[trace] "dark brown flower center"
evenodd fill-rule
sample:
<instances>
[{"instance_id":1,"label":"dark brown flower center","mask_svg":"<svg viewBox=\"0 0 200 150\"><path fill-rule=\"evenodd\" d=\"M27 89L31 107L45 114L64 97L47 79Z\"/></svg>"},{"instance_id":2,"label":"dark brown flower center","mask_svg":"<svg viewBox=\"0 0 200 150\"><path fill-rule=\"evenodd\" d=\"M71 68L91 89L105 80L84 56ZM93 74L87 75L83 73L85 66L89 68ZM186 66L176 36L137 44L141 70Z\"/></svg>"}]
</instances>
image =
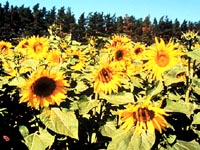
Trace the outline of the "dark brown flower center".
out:
<instances>
[{"instance_id":1,"label":"dark brown flower center","mask_svg":"<svg viewBox=\"0 0 200 150\"><path fill-rule=\"evenodd\" d=\"M150 110L147 110L149 109L145 107L143 108L139 107L141 108L138 108L137 112L133 114L134 116L133 117L137 120L135 121L141 122L145 122L149 121L153 119L155 114L154 111Z\"/></svg>"},{"instance_id":2,"label":"dark brown flower center","mask_svg":"<svg viewBox=\"0 0 200 150\"><path fill-rule=\"evenodd\" d=\"M108 68L103 68L99 73L99 78L103 83L107 83L111 81L112 79L112 73L110 69Z\"/></svg>"},{"instance_id":3,"label":"dark brown flower center","mask_svg":"<svg viewBox=\"0 0 200 150\"><path fill-rule=\"evenodd\" d=\"M2 50L7 50L9 48L5 45L3 45L1 49Z\"/></svg>"},{"instance_id":4,"label":"dark brown flower center","mask_svg":"<svg viewBox=\"0 0 200 150\"><path fill-rule=\"evenodd\" d=\"M73 58L78 59L79 59L79 56L77 55L73 55Z\"/></svg>"},{"instance_id":5,"label":"dark brown flower center","mask_svg":"<svg viewBox=\"0 0 200 150\"><path fill-rule=\"evenodd\" d=\"M26 41L27 42L23 43L22 48L26 48L28 46L28 42Z\"/></svg>"},{"instance_id":6,"label":"dark brown flower center","mask_svg":"<svg viewBox=\"0 0 200 150\"><path fill-rule=\"evenodd\" d=\"M38 79L32 84L31 88L33 93L40 97L47 97L51 95L54 91L56 87L56 84L54 80L50 78L46 77L42 77Z\"/></svg>"},{"instance_id":7,"label":"dark brown flower center","mask_svg":"<svg viewBox=\"0 0 200 150\"><path fill-rule=\"evenodd\" d=\"M123 51L122 50L118 50L116 53L116 60L119 61L123 58Z\"/></svg>"},{"instance_id":8,"label":"dark brown flower center","mask_svg":"<svg viewBox=\"0 0 200 150\"><path fill-rule=\"evenodd\" d=\"M134 52L136 55L140 55L138 54L142 53L143 49L142 48L138 48L134 50Z\"/></svg>"}]
</instances>

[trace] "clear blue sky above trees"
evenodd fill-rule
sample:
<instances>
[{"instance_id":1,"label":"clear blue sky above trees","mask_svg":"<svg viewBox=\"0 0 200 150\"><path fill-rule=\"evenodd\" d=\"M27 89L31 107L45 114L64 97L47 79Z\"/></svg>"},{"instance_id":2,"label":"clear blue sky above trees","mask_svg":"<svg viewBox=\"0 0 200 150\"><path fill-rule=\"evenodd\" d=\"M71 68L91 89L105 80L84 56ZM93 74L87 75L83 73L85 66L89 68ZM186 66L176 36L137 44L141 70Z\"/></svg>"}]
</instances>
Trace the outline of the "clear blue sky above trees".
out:
<instances>
[{"instance_id":1,"label":"clear blue sky above trees","mask_svg":"<svg viewBox=\"0 0 200 150\"><path fill-rule=\"evenodd\" d=\"M115 14L117 16L125 16L126 14L135 16L137 18L144 18L149 15L151 19L156 18L158 19L163 16L168 16L168 18L173 20L177 18L181 23L184 19L188 21L196 22L200 21L199 11L200 9L200 0L100 0L102 1L96 0L8 0L9 4L15 6L19 6L24 5L24 6L32 8L35 4L39 3L41 8L42 7L46 7L48 11L49 10L54 6L58 9L63 6L67 9L70 6L72 13L76 15L75 16L77 19L84 11L86 15L91 12L102 12L106 14L110 13L111 15ZM1 0L1 4L5 4L7 0Z\"/></svg>"}]
</instances>

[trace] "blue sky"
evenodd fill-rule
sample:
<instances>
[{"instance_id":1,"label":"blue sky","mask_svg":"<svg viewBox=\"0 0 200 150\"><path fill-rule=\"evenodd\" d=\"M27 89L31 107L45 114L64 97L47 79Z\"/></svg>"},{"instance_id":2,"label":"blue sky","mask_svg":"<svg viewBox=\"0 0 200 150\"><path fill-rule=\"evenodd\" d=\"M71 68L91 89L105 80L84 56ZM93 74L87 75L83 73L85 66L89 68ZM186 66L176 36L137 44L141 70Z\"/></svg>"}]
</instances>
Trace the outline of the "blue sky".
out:
<instances>
[{"instance_id":1,"label":"blue sky","mask_svg":"<svg viewBox=\"0 0 200 150\"><path fill-rule=\"evenodd\" d=\"M8 0L9 4L15 6L21 6L24 4L25 7L29 7L32 9L33 6L38 3L40 4L40 8L45 7L49 10L54 6L55 6L57 10L63 6L67 9L69 7L70 7L72 12L75 16L76 19L78 19L80 15L84 12L86 17L90 12L102 12L106 15L107 14L116 15L116 17L121 16L125 16L126 14L131 15L133 15L136 19L141 18L145 19L144 18L149 15L150 15L150 19L153 20L153 18L157 18L158 21L162 16L166 16L173 21L177 18L181 23L184 19L188 21L196 22L200 21L200 0L100 0L46 0ZM0 4L4 5L5 4L7 0L1 0Z\"/></svg>"}]
</instances>

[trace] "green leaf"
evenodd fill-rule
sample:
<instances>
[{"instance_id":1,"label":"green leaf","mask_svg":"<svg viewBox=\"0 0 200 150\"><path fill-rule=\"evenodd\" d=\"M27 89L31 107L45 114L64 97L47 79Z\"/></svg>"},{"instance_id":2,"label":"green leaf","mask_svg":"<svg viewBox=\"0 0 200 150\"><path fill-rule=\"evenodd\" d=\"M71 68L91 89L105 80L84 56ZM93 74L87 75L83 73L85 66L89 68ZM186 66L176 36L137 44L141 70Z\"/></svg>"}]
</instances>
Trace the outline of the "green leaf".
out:
<instances>
[{"instance_id":1,"label":"green leaf","mask_svg":"<svg viewBox=\"0 0 200 150\"><path fill-rule=\"evenodd\" d=\"M29 150L45 150L45 148L46 148L42 142L42 141L37 133L32 133L34 134L31 134L25 138L25 143L27 146Z\"/></svg>"},{"instance_id":2,"label":"green leaf","mask_svg":"<svg viewBox=\"0 0 200 150\"><path fill-rule=\"evenodd\" d=\"M186 68L181 66L183 65L181 64L177 64L179 65L176 65L169 70L166 74L166 76L174 78L178 75L177 74L184 72L186 72Z\"/></svg>"},{"instance_id":3,"label":"green leaf","mask_svg":"<svg viewBox=\"0 0 200 150\"><path fill-rule=\"evenodd\" d=\"M194 133L198 135L199 138L200 136L200 131L195 129L193 129Z\"/></svg>"},{"instance_id":4,"label":"green leaf","mask_svg":"<svg viewBox=\"0 0 200 150\"><path fill-rule=\"evenodd\" d=\"M197 105L196 104L188 103L187 103L182 100L176 101L176 102L172 100L167 99L167 104L165 108L165 110L167 110L171 112L178 112L185 113L189 118L190 116L190 115L194 113L194 111L197 107Z\"/></svg>"},{"instance_id":5,"label":"green leaf","mask_svg":"<svg viewBox=\"0 0 200 150\"><path fill-rule=\"evenodd\" d=\"M23 137L26 137L29 133L29 131L27 127L23 125L22 125L20 126L19 127L19 131Z\"/></svg>"},{"instance_id":6,"label":"green leaf","mask_svg":"<svg viewBox=\"0 0 200 150\"><path fill-rule=\"evenodd\" d=\"M153 96L158 94L162 91L164 87L162 82L160 81L156 83L155 88L154 88L147 92L149 93L146 95L150 95Z\"/></svg>"},{"instance_id":7,"label":"green leaf","mask_svg":"<svg viewBox=\"0 0 200 150\"><path fill-rule=\"evenodd\" d=\"M107 148L107 150L126 150L130 141L131 138L133 134L131 133L133 132L126 132L123 130L119 129L114 133L113 133L114 135L112 136L112 140L109 144Z\"/></svg>"},{"instance_id":8,"label":"green leaf","mask_svg":"<svg viewBox=\"0 0 200 150\"><path fill-rule=\"evenodd\" d=\"M187 141L177 140L175 144L171 147L168 148L171 150L198 150L200 148L200 144L194 140L189 142Z\"/></svg>"},{"instance_id":9,"label":"green leaf","mask_svg":"<svg viewBox=\"0 0 200 150\"><path fill-rule=\"evenodd\" d=\"M177 101L181 100L183 97L184 96L177 94L179 93L168 93L168 98L172 100Z\"/></svg>"},{"instance_id":10,"label":"green leaf","mask_svg":"<svg viewBox=\"0 0 200 150\"><path fill-rule=\"evenodd\" d=\"M167 137L167 141L169 144L173 144L175 141L177 137L176 135L170 135Z\"/></svg>"},{"instance_id":11,"label":"green leaf","mask_svg":"<svg viewBox=\"0 0 200 150\"><path fill-rule=\"evenodd\" d=\"M194 50L189 52L186 54L190 57L194 60L195 60L199 61L200 59L200 49L196 49Z\"/></svg>"},{"instance_id":12,"label":"green leaf","mask_svg":"<svg viewBox=\"0 0 200 150\"><path fill-rule=\"evenodd\" d=\"M99 105L99 101L95 100L92 100L88 99L86 96L81 98L84 98L79 100L81 101L78 101L79 113L82 114L86 114L93 108L98 106Z\"/></svg>"},{"instance_id":13,"label":"green leaf","mask_svg":"<svg viewBox=\"0 0 200 150\"><path fill-rule=\"evenodd\" d=\"M78 81L74 91L75 91L76 94L78 94L88 89L89 87L82 81Z\"/></svg>"},{"instance_id":14,"label":"green leaf","mask_svg":"<svg viewBox=\"0 0 200 150\"><path fill-rule=\"evenodd\" d=\"M25 137L25 143L27 146L29 150L45 150L49 145L49 147L53 144L54 140L54 136L53 136L46 131L47 130L42 130L39 134L37 133L36 132L29 135Z\"/></svg>"},{"instance_id":15,"label":"green leaf","mask_svg":"<svg viewBox=\"0 0 200 150\"><path fill-rule=\"evenodd\" d=\"M155 142L155 135L154 131L149 131L145 132L143 129L142 132L140 135L134 134L134 131L136 130L131 130L128 132L127 132L123 130L119 129L114 134L112 137L112 141L110 142L108 146L108 150L142 150L150 150Z\"/></svg>"},{"instance_id":16,"label":"green leaf","mask_svg":"<svg viewBox=\"0 0 200 150\"><path fill-rule=\"evenodd\" d=\"M21 63L21 67L30 68L36 68L39 64L39 60L35 59L28 59L26 60Z\"/></svg>"},{"instance_id":17,"label":"green leaf","mask_svg":"<svg viewBox=\"0 0 200 150\"><path fill-rule=\"evenodd\" d=\"M52 145L54 141L55 137L50 134L47 130L40 130L40 132L39 136L42 141L42 142L44 145L44 147L47 147Z\"/></svg>"},{"instance_id":18,"label":"green leaf","mask_svg":"<svg viewBox=\"0 0 200 150\"><path fill-rule=\"evenodd\" d=\"M191 86L195 93L200 94L200 79L196 78L194 78L193 77Z\"/></svg>"},{"instance_id":19,"label":"green leaf","mask_svg":"<svg viewBox=\"0 0 200 150\"><path fill-rule=\"evenodd\" d=\"M41 120L45 125L48 128L59 134L61 134L72 137L73 138L78 139L78 121L75 115L75 113L66 109L59 110L61 109L57 108L52 108L50 109L44 109L42 113L39 116Z\"/></svg>"},{"instance_id":20,"label":"green leaf","mask_svg":"<svg viewBox=\"0 0 200 150\"><path fill-rule=\"evenodd\" d=\"M167 72L167 73L164 77L164 82L166 86L168 86L176 83L185 82L185 79L183 78L177 78L177 74L178 75L181 73L185 73L187 71L186 68L187 67L181 67L183 66L179 64L175 66Z\"/></svg>"},{"instance_id":21,"label":"green leaf","mask_svg":"<svg viewBox=\"0 0 200 150\"><path fill-rule=\"evenodd\" d=\"M107 121L106 124L100 127L100 131L103 136L105 136L112 137L114 132L116 131L116 127L117 125L116 121Z\"/></svg>"},{"instance_id":22,"label":"green leaf","mask_svg":"<svg viewBox=\"0 0 200 150\"><path fill-rule=\"evenodd\" d=\"M200 112L198 112L198 113L194 115L192 124L200 124Z\"/></svg>"},{"instance_id":23,"label":"green leaf","mask_svg":"<svg viewBox=\"0 0 200 150\"><path fill-rule=\"evenodd\" d=\"M17 86L26 80L24 78L20 76L18 76L14 77L11 81L9 81L8 85L13 86Z\"/></svg>"},{"instance_id":24,"label":"green leaf","mask_svg":"<svg viewBox=\"0 0 200 150\"><path fill-rule=\"evenodd\" d=\"M145 132L143 129L141 134L142 135L140 135L136 137L132 137L131 141L132 143L133 144L129 146L128 149L130 150L134 149L133 150L143 149L141 150L150 150L153 145L154 145L155 141L155 132L153 131L149 131Z\"/></svg>"},{"instance_id":25,"label":"green leaf","mask_svg":"<svg viewBox=\"0 0 200 150\"><path fill-rule=\"evenodd\" d=\"M120 93L109 95L102 94L101 93L100 98L105 99L109 102L116 105L125 104L134 102L134 98L132 93L126 92L120 92Z\"/></svg>"}]
</instances>

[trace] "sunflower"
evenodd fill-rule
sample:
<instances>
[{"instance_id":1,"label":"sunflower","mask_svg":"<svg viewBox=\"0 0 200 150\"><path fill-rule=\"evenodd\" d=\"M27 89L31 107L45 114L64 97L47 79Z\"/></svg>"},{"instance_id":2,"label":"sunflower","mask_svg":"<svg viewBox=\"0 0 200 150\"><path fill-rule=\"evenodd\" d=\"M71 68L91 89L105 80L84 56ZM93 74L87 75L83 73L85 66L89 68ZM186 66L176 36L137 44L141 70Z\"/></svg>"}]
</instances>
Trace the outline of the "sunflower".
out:
<instances>
[{"instance_id":1,"label":"sunflower","mask_svg":"<svg viewBox=\"0 0 200 150\"><path fill-rule=\"evenodd\" d=\"M0 41L0 50L1 54L3 54L5 56L11 57L10 56L13 54L12 51L13 53L12 48L13 47L11 43L9 42L4 41Z\"/></svg>"},{"instance_id":2,"label":"sunflower","mask_svg":"<svg viewBox=\"0 0 200 150\"><path fill-rule=\"evenodd\" d=\"M48 65L51 66L58 64L64 61L63 57L62 59L61 51L57 49L52 49L54 50L50 50L47 56Z\"/></svg>"},{"instance_id":3,"label":"sunflower","mask_svg":"<svg viewBox=\"0 0 200 150\"><path fill-rule=\"evenodd\" d=\"M80 49L76 47L72 47L66 50L66 54L68 58L71 62L70 61L71 65L71 69L78 70L83 70L86 64L87 57L84 52Z\"/></svg>"},{"instance_id":4,"label":"sunflower","mask_svg":"<svg viewBox=\"0 0 200 150\"><path fill-rule=\"evenodd\" d=\"M133 49L132 50L132 55L133 53L132 58L135 59L139 60L143 59L144 55L143 51L144 52L146 48L146 45L141 43L142 42L136 42L134 45Z\"/></svg>"},{"instance_id":5,"label":"sunflower","mask_svg":"<svg viewBox=\"0 0 200 150\"><path fill-rule=\"evenodd\" d=\"M131 43L131 39L126 35L120 34L114 34L111 38L110 44L112 45L110 46L116 47L114 46L121 45L125 45L129 43Z\"/></svg>"},{"instance_id":6,"label":"sunflower","mask_svg":"<svg viewBox=\"0 0 200 150\"><path fill-rule=\"evenodd\" d=\"M101 94L102 93L107 94L111 94L112 92L117 93L118 91L118 87L120 86L121 82L121 73L115 70L115 64L113 63L109 63L105 64L102 64L98 70L99 71L95 72L94 79L94 92L97 93Z\"/></svg>"},{"instance_id":7,"label":"sunflower","mask_svg":"<svg viewBox=\"0 0 200 150\"><path fill-rule=\"evenodd\" d=\"M115 48L114 46L111 52L111 61L114 61L116 64L116 68L118 68L125 69L127 65L129 65L131 62L131 52L129 48L129 47L126 46L128 45L117 45Z\"/></svg>"},{"instance_id":8,"label":"sunflower","mask_svg":"<svg viewBox=\"0 0 200 150\"><path fill-rule=\"evenodd\" d=\"M119 110L117 111L117 115L119 115L119 123L121 126L121 128L126 130L127 131L134 127L135 129L135 133L137 134L141 134L143 128L146 132L148 130L155 131L156 128L161 134L163 129L164 130L166 129L168 125L164 117L170 115L166 113L164 109L163 109L158 106L154 106L150 104L150 101L151 97L147 97L147 98L143 103L139 103L136 105L128 104L124 110Z\"/></svg>"},{"instance_id":9,"label":"sunflower","mask_svg":"<svg viewBox=\"0 0 200 150\"><path fill-rule=\"evenodd\" d=\"M48 107L49 105L53 105L55 104L60 105L60 104L66 97L66 95L65 95L67 91L66 88L68 85L67 81L65 80L62 72L56 72L52 70L49 70L41 68L37 70L39 71L33 72L30 77L30 78L20 85L19 86L21 90L20 95L20 103L24 102L28 102L28 106L33 107L36 109L37 109L40 107Z\"/></svg>"},{"instance_id":10,"label":"sunflower","mask_svg":"<svg viewBox=\"0 0 200 150\"><path fill-rule=\"evenodd\" d=\"M150 46L148 50L145 51L145 58L147 61L144 65L145 70L146 70L150 72L150 78L161 80L165 72L167 71L180 62L181 58L179 57L184 53L180 51L174 43L170 40L168 44L165 44L164 40L161 37L160 42L159 42L157 38L155 38L155 45Z\"/></svg>"},{"instance_id":11,"label":"sunflower","mask_svg":"<svg viewBox=\"0 0 200 150\"><path fill-rule=\"evenodd\" d=\"M23 39L19 42L15 48L17 51L18 52L19 52L25 55L27 54L27 49L29 45L28 41L25 37L25 39Z\"/></svg>"},{"instance_id":12,"label":"sunflower","mask_svg":"<svg viewBox=\"0 0 200 150\"><path fill-rule=\"evenodd\" d=\"M48 38L36 36L33 36L29 38L28 41L27 46L28 44L28 56L31 58L37 59L41 59L45 58L46 55L49 48L49 43Z\"/></svg>"}]
</instances>

